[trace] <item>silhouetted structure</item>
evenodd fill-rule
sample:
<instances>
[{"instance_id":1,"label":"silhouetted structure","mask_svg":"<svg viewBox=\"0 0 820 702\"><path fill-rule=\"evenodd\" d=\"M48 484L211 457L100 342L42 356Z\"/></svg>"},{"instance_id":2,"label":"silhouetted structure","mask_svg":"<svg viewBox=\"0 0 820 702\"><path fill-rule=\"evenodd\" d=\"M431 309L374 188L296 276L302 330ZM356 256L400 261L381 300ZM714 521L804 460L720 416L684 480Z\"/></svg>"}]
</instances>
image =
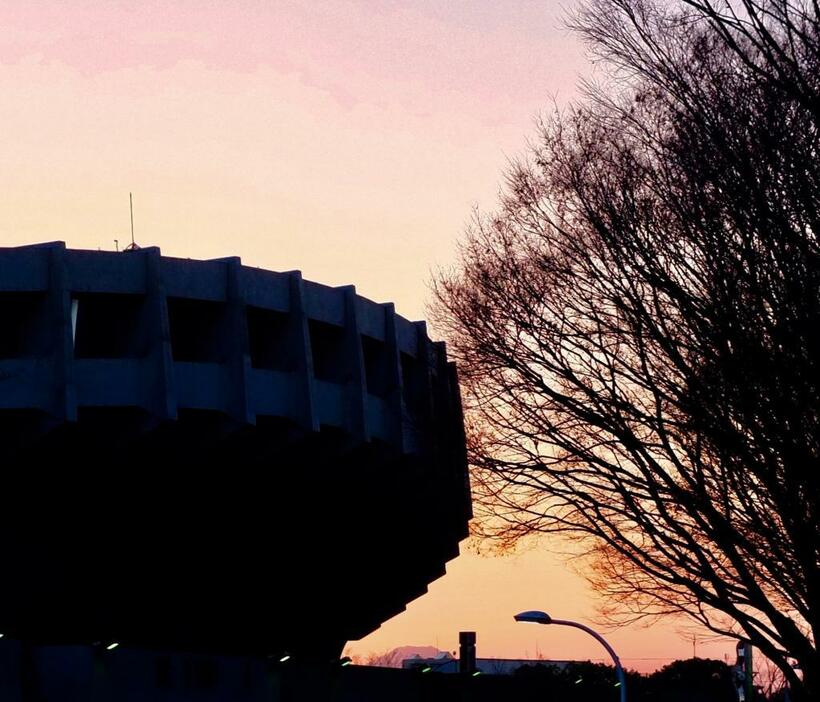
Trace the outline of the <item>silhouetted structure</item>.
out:
<instances>
[{"instance_id":1,"label":"silhouetted structure","mask_svg":"<svg viewBox=\"0 0 820 702\"><path fill-rule=\"evenodd\" d=\"M354 287L332 288L303 280L299 272L277 273L242 266L238 258L198 261L162 257L157 247L119 253L67 250L62 242L0 250L0 459L4 480L0 527L0 633L34 644L116 642L149 647L232 654L284 655L323 660L339 655L344 641L362 637L423 593L456 554L471 514L460 403L453 364L447 363L443 344L429 341L423 322L412 323L395 314L392 304L377 304L356 295Z\"/></svg>"},{"instance_id":2,"label":"silhouetted structure","mask_svg":"<svg viewBox=\"0 0 820 702\"><path fill-rule=\"evenodd\" d=\"M522 667L547 666L561 670L570 665L574 665L578 661L541 659L478 658L476 658L472 670L462 670L463 658L455 658L445 653L436 657L426 658L417 655L413 657L402 660L402 669L418 671L430 668L429 672L471 675L513 675L519 672Z\"/></svg>"},{"instance_id":3,"label":"silhouetted structure","mask_svg":"<svg viewBox=\"0 0 820 702\"><path fill-rule=\"evenodd\" d=\"M459 672L464 673L473 673L476 669L476 632L463 631L459 633Z\"/></svg>"}]
</instances>

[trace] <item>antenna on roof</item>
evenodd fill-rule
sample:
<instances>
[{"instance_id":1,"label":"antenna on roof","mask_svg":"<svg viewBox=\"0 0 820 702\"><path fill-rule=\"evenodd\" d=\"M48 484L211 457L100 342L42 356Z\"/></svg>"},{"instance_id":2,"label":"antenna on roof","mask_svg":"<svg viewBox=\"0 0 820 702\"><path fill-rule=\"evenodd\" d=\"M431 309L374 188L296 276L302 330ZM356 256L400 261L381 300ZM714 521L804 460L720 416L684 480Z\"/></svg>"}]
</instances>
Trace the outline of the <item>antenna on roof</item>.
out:
<instances>
[{"instance_id":1,"label":"antenna on roof","mask_svg":"<svg viewBox=\"0 0 820 702\"><path fill-rule=\"evenodd\" d=\"M130 216L131 226L131 244L125 247L123 251L129 251L138 250L140 247L135 243L134 234L133 209L133 204L132 193L129 191Z\"/></svg>"}]
</instances>

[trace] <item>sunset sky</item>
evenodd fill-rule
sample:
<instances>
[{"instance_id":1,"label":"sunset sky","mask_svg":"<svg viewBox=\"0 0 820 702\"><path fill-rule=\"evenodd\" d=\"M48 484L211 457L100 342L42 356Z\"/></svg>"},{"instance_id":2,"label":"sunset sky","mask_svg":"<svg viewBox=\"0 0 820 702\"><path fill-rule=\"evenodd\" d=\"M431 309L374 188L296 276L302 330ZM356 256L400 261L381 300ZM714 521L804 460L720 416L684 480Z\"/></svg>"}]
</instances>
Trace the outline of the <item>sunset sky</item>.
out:
<instances>
[{"instance_id":1,"label":"sunset sky","mask_svg":"<svg viewBox=\"0 0 820 702\"><path fill-rule=\"evenodd\" d=\"M174 2L0 1L0 246L63 239L70 247L112 249L129 241L128 192L134 193L136 237L140 245L158 245L168 255L197 258L239 255L246 264L277 270L301 269L306 278L333 285L354 283L359 293L377 301L393 301L403 317L424 318L431 272L454 263L456 243L474 206L492 207L508 161L523 151L538 113L573 98L578 78L591 70L576 39L561 28L562 5L554 0L447 0L297 2L244 0L228 3L182 0ZM579 632L515 624L511 615L523 609L545 609L557 617L592 621L596 598L567 564L539 548L499 560L468 553L447 566L449 573L404 613L349 649L359 655L407 644L456 648L458 630L477 630L479 656L603 657L595 642ZM610 639L627 666L647 670L692 653L692 644L679 635L683 622L613 631ZM721 658L734 650L730 641L698 645L698 654Z\"/></svg>"}]
</instances>

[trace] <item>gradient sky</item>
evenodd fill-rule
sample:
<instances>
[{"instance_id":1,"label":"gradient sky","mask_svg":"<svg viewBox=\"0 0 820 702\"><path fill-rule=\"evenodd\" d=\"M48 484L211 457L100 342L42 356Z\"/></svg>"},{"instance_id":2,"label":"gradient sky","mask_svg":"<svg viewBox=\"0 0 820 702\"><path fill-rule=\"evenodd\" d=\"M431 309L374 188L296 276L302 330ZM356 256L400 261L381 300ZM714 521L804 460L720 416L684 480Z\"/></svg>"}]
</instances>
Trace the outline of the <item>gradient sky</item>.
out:
<instances>
[{"instance_id":1,"label":"gradient sky","mask_svg":"<svg viewBox=\"0 0 820 702\"><path fill-rule=\"evenodd\" d=\"M306 277L333 285L355 283L359 293L378 301L395 300L399 312L410 319L423 318L431 272L454 261L456 243L473 206L492 207L508 160L523 150L537 113L574 97L577 79L591 70L576 39L561 29L562 5L554 0L451 0L294 2L243 0L229 3L183 0L168 2L0 0L0 246L62 239L71 247L112 249L129 241L128 191L134 192L137 243L160 246L165 254L195 258L241 255L244 263L277 270L301 269ZM448 574L402 614L350 649L360 655L410 643L454 650L460 629L477 630L479 656L602 657L595 643L579 632L513 624L513 612L538 607L558 616L590 621L596 598L567 564L539 549L498 560L469 553L448 565ZM610 638L628 666L649 670L693 650L678 633L681 622L615 631ZM700 645L697 653L722 658L733 646L724 642Z\"/></svg>"}]
</instances>

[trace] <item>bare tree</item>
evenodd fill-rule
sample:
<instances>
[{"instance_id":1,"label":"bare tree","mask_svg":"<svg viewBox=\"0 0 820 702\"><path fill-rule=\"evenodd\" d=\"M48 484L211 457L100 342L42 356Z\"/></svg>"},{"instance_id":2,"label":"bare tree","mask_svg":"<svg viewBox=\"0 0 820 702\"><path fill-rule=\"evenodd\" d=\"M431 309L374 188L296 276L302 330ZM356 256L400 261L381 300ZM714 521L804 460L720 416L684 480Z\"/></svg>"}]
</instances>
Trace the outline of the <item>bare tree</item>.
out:
<instances>
[{"instance_id":1,"label":"bare tree","mask_svg":"<svg viewBox=\"0 0 820 702\"><path fill-rule=\"evenodd\" d=\"M769 661L764 659L758 667L756 686L761 692L762 698L771 702L778 700L788 700L788 684L781 670Z\"/></svg>"},{"instance_id":2,"label":"bare tree","mask_svg":"<svg viewBox=\"0 0 820 702\"><path fill-rule=\"evenodd\" d=\"M400 649L393 649L385 651L369 653L364 659L362 664L367 666L386 667L394 668L402 666L401 653Z\"/></svg>"},{"instance_id":3,"label":"bare tree","mask_svg":"<svg viewBox=\"0 0 820 702\"><path fill-rule=\"evenodd\" d=\"M820 695L820 662L816 645L820 616L820 221L820 72L817 3L687 0L675 6L643 0L597 0L576 15L573 23L611 70L608 84L589 88L587 101L544 120L528 157L511 167L497 213L476 215L464 241L460 266L436 281L436 315L458 357L469 417L471 459L494 533L510 538L535 532L562 533L579 539L593 557L592 578L615 617L685 613L716 632L750 641L780 668L797 698ZM790 656L799 662L803 677L791 666Z\"/></svg>"}]
</instances>

